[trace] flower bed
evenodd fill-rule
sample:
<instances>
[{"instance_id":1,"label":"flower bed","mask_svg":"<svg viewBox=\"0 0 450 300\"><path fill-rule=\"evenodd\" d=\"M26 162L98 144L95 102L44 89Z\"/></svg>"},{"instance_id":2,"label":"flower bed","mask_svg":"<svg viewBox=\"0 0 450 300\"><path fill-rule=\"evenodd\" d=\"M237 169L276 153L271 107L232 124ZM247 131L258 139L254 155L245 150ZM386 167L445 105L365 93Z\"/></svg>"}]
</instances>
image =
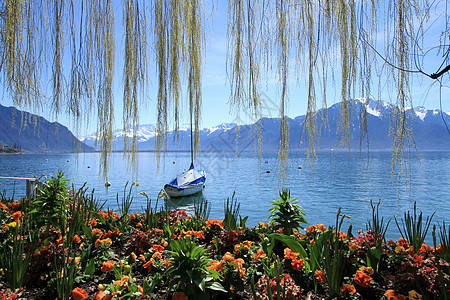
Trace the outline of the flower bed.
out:
<instances>
[{"instance_id":1,"label":"flower bed","mask_svg":"<svg viewBox=\"0 0 450 300\"><path fill-rule=\"evenodd\" d=\"M338 212L336 226L328 228L320 224L299 229L305 220L297 216L298 223L286 233L286 225L279 227L280 219L286 218L275 209L277 221L270 224L261 223L253 228L245 227L245 219L239 218L237 205L226 210L224 220L208 220L206 207L199 204L193 217L180 210L152 209L150 200L144 213L128 214L132 198L126 196L119 205L119 211L104 210L83 189L71 193L61 175L42 189L34 202L23 200L16 202L3 199L0 203L1 228L0 263L0 299L267 299L446 299L449 288L449 236L444 226L432 232L441 243L435 247L402 238L396 241L385 241L383 231L387 226L379 220L375 206L373 219L369 226L370 230L353 235L350 230L345 233L340 230L344 217ZM284 195L284 204L298 205ZM397 222L400 230L403 224L409 224L405 214L405 223ZM415 226L427 227L416 220Z\"/></svg>"}]
</instances>

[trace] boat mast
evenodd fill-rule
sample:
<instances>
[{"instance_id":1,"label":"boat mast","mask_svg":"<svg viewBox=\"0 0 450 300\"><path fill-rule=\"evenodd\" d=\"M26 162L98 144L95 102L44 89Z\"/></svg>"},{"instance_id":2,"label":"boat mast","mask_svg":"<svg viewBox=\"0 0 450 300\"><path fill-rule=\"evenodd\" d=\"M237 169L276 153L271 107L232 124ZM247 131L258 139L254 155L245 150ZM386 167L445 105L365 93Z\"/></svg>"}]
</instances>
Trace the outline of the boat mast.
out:
<instances>
[{"instance_id":1,"label":"boat mast","mask_svg":"<svg viewBox=\"0 0 450 300\"><path fill-rule=\"evenodd\" d=\"M192 106L190 109L190 136L191 142L190 140L191 144L190 146L191 156L191 164L193 164L193 139L192 122Z\"/></svg>"}]
</instances>

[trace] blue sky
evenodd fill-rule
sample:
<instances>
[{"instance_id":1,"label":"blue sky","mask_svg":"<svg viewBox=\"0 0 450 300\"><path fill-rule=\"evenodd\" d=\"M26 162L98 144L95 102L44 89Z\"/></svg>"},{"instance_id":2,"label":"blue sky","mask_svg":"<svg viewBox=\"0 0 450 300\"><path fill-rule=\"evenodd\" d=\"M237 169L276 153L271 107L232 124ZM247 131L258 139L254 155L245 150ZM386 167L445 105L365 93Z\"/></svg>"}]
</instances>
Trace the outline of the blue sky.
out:
<instances>
[{"instance_id":1,"label":"blue sky","mask_svg":"<svg viewBox=\"0 0 450 300\"><path fill-rule=\"evenodd\" d=\"M226 63L227 49L227 9L225 1L214 1L215 7L214 18L210 20L210 26L206 29L207 38L203 68L202 90L203 96L201 127L211 127L226 122L236 122L235 117L230 111L229 101L230 93L229 81L227 81ZM121 86L123 54L121 48L124 41L121 25L122 21L121 2L117 1L115 5L116 24L117 28L116 37L116 63L115 102L115 128L121 128L122 110L122 91ZM436 82L422 75L412 75L411 80L411 94L414 106L424 106L430 109L439 107L439 88ZM293 118L306 113L307 96L306 88L303 82L298 83L296 78L302 76L293 72L290 76L289 89L289 101L287 115ZM151 75L146 97L140 110L140 124L156 124L156 90L157 80L155 76ZM276 83L276 76L272 76L267 84L262 80L263 100L267 100L263 110L263 115L269 117L278 117L277 111L279 100L278 89ZM376 82L374 82L371 98L395 103L395 92L382 85L379 95ZM328 86L327 102L329 106L339 101L340 91L340 85L339 78L336 78L336 86ZM180 126L188 127L189 115L188 117L187 95L184 91ZM442 104L443 111L450 112L450 104L448 98L449 90L446 86L441 89L443 99ZM426 66L432 72L440 61L439 57L433 58L429 54ZM96 128L95 120L82 130L78 135L91 134ZM60 115L57 120L72 129L72 122L66 115ZM4 105L13 105L10 99L3 93L0 103ZM251 117L242 117L241 123L250 123L256 121ZM155 70L154 57L150 54L149 66L151 70ZM436 32L430 41L426 40L425 43L437 44ZM47 119L56 120L48 111L42 113ZM433 28L439 28L443 21L438 14L438 21ZM318 99L317 107L321 108L321 99ZM290 69L294 70L295 66L292 64ZM354 95L358 98L362 95ZM246 116L243 112L240 116ZM207 12L210 7L206 7Z\"/></svg>"}]
</instances>

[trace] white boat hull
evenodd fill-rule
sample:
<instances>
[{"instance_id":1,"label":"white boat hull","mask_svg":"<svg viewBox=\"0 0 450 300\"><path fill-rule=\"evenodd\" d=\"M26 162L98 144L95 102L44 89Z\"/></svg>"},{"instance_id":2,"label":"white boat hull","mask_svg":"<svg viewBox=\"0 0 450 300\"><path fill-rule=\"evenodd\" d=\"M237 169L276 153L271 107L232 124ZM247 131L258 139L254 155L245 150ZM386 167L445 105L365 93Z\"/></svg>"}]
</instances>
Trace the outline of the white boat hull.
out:
<instances>
[{"instance_id":1,"label":"white boat hull","mask_svg":"<svg viewBox=\"0 0 450 300\"><path fill-rule=\"evenodd\" d=\"M169 185L165 185L164 188L165 192L172 198L177 197L183 197L193 195L202 191L204 187L204 183L203 182L196 185L189 185L182 187L184 188L179 188L173 187Z\"/></svg>"}]
</instances>

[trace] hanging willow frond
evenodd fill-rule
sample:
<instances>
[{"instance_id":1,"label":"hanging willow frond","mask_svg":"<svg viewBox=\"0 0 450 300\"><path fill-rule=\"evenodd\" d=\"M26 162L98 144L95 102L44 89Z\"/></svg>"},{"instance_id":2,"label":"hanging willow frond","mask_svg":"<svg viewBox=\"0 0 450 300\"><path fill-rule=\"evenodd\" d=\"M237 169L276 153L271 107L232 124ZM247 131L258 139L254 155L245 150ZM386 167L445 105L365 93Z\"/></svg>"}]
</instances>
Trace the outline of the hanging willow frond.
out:
<instances>
[{"instance_id":1,"label":"hanging willow frond","mask_svg":"<svg viewBox=\"0 0 450 300\"><path fill-rule=\"evenodd\" d=\"M127 156L135 173L137 172L137 136L139 128L139 97L143 98L145 84L147 80L147 45L146 22L145 11L140 10L139 0L125 0L123 9L124 15L125 40L124 75L123 118L124 144L124 152ZM132 134L131 147L129 139L130 132ZM145 3L142 1L141 6Z\"/></svg>"},{"instance_id":2,"label":"hanging willow frond","mask_svg":"<svg viewBox=\"0 0 450 300\"><path fill-rule=\"evenodd\" d=\"M260 76L259 66L261 60L257 49L262 47L258 21L260 17L261 2L253 0L235 0L229 1L228 14L228 29L227 33L229 52L227 58L227 67L230 71L231 75L231 85L230 106L234 112L236 124L236 150L237 150L240 131L240 124L242 123L241 112L255 120L259 119L261 112L261 106L259 86ZM262 148L261 123L258 121L256 130L257 140L256 148L259 158L261 158L262 152Z\"/></svg>"},{"instance_id":3,"label":"hanging willow frond","mask_svg":"<svg viewBox=\"0 0 450 300\"><path fill-rule=\"evenodd\" d=\"M94 78L94 82L98 81L97 98L97 104L98 124L97 135L99 136L101 153L101 165L99 170L106 179L109 161L108 156L112 149L114 112L113 80L115 60L115 40L114 31L115 27L114 18L114 13L111 0L104 1L100 0L90 0L90 6L93 29L93 45L95 52L94 60L95 68L99 78Z\"/></svg>"},{"instance_id":4,"label":"hanging willow frond","mask_svg":"<svg viewBox=\"0 0 450 300\"><path fill-rule=\"evenodd\" d=\"M188 91L187 90L189 101L189 110L191 118L191 125L193 122L194 137L193 150L194 158L200 147L199 138L199 123L201 115L202 94L201 83L201 76L202 56L205 38L202 24L204 24L204 20L202 17L202 8L200 0L186 0L184 9L185 19L185 29L187 42L186 42L189 55L186 62L187 64Z\"/></svg>"}]
</instances>

